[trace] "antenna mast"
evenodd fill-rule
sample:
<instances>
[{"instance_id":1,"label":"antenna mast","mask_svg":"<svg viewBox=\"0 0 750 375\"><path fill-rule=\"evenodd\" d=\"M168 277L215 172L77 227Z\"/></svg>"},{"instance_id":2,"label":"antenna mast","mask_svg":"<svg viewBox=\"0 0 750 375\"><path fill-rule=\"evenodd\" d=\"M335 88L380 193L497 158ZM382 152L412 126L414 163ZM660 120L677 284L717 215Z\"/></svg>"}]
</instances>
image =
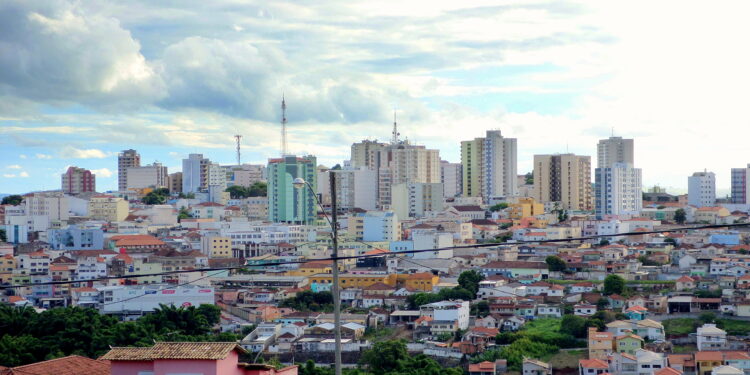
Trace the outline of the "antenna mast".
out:
<instances>
[{"instance_id":1,"label":"antenna mast","mask_svg":"<svg viewBox=\"0 0 750 375\"><path fill-rule=\"evenodd\" d=\"M241 165L241 158L240 147L242 135L235 135L234 137L236 140L236 152L237 164L238 166Z\"/></svg>"},{"instance_id":2,"label":"antenna mast","mask_svg":"<svg viewBox=\"0 0 750 375\"><path fill-rule=\"evenodd\" d=\"M287 147L287 134L286 127L287 121L285 113L286 109L285 99L282 93L282 100L281 107L282 111L281 132L281 155L282 157L286 156L288 152Z\"/></svg>"},{"instance_id":3,"label":"antenna mast","mask_svg":"<svg viewBox=\"0 0 750 375\"><path fill-rule=\"evenodd\" d=\"M394 120L393 125L392 138L391 143L395 145L396 144L398 144L398 138L400 134L398 133L397 129L397 125L396 110L394 110Z\"/></svg>"}]
</instances>

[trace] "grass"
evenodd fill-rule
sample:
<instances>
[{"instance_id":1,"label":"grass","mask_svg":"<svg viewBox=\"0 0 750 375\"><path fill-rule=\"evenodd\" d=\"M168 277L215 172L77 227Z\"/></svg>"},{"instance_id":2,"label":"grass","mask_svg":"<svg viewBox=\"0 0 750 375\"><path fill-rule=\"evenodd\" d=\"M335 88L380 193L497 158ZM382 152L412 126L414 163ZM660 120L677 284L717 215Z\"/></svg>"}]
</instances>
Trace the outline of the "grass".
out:
<instances>
[{"instance_id":1,"label":"grass","mask_svg":"<svg viewBox=\"0 0 750 375\"><path fill-rule=\"evenodd\" d=\"M368 328L365 333L363 337L366 339L374 342L385 341L389 339L394 335L395 331L393 328L383 327L372 329Z\"/></svg>"},{"instance_id":2,"label":"grass","mask_svg":"<svg viewBox=\"0 0 750 375\"><path fill-rule=\"evenodd\" d=\"M686 335L695 331L699 322L697 319L691 318L676 318L672 319L669 319L662 321L667 336L681 336Z\"/></svg>"},{"instance_id":3,"label":"grass","mask_svg":"<svg viewBox=\"0 0 750 375\"><path fill-rule=\"evenodd\" d=\"M721 319L717 319L717 325L726 331L728 335L735 335L742 336L750 334L750 322L741 320L736 320L720 318Z\"/></svg>"},{"instance_id":4,"label":"grass","mask_svg":"<svg viewBox=\"0 0 750 375\"><path fill-rule=\"evenodd\" d=\"M580 359L585 359L587 356L587 350L562 350L562 351L542 359L544 361L549 363L551 367L556 369L565 368L577 368Z\"/></svg>"},{"instance_id":5,"label":"grass","mask_svg":"<svg viewBox=\"0 0 750 375\"><path fill-rule=\"evenodd\" d=\"M694 345L674 345L672 348L672 352L675 354L686 354L693 353L697 351L697 347Z\"/></svg>"},{"instance_id":6,"label":"grass","mask_svg":"<svg viewBox=\"0 0 750 375\"><path fill-rule=\"evenodd\" d=\"M536 319L526 323L522 326L522 331L526 332L529 334L548 334L554 332L559 332L562 320L554 318L546 318L542 319Z\"/></svg>"}]
</instances>

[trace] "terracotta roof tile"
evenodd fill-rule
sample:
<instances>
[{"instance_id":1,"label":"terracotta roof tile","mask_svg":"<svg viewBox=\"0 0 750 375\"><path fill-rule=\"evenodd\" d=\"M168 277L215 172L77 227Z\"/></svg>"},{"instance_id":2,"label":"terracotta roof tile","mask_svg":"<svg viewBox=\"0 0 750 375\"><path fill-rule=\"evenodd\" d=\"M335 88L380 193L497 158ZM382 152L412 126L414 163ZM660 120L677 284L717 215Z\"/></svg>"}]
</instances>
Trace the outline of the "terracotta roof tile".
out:
<instances>
[{"instance_id":1,"label":"terracotta roof tile","mask_svg":"<svg viewBox=\"0 0 750 375\"><path fill-rule=\"evenodd\" d=\"M49 360L12 368L10 374L38 375L77 375L81 374L92 375L110 375L110 365L109 361L103 360L97 360L75 355Z\"/></svg>"},{"instance_id":2,"label":"terracotta roof tile","mask_svg":"<svg viewBox=\"0 0 750 375\"><path fill-rule=\"evenodd\" d=\"M99 359L115 361L136 361L160 359L186 359L219 360L226 358L229 353L233 350L237 350L244 353L245 350L233 342L158 342L154 346L149 348L117 347L113 348Z\"/></svg>"}]
</instances>

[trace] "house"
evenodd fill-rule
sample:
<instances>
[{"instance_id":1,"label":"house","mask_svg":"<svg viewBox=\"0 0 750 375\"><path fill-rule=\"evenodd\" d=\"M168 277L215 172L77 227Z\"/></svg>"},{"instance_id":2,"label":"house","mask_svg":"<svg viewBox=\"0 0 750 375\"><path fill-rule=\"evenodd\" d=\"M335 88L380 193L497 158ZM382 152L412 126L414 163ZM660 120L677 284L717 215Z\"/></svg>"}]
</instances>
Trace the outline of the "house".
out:
<instances>
[{"instance_id":1,"label":"house","mask_svg":"<svg viewBox=\"0 0 750 375\"><path fill-rule=\"evenodd\" d=\"M695 279L685 275L677 279L675 285L677 291L691 291L695 289Z\"/></svg>"},{"instance_id":2,"label":"house","mask_svg":"<svg viewBox=\"0 0 750 375\"><path fill-rule=\"evenodd\" d=\"M608 356L612 351L614 346L613 343L613 334L610 332L597 332L596 327L589 327L588 332L588 357L591 359L595 359L606 360Z\"/></svg>"},{"instance_id":3,"label":"house","mask_svg":"<svg viewBox=\"0 0 750 375\"><path fill-rule=\"evenodd\" d=\"M722 365L724 366L719 366L712 369L711 374L712 375L744 375L744 371L735 367L727 365Z\"/></svg>"},{"instance_id":4,"label":"house","mask_svg":"<svg viewBox=\"0 0 750 375\"><path fill-rule=\"evenodd\" d=\"M242 375L297 375L297 366L291 366L278 370L269 365L239 363L239 355L247 352L234 342L157 342L153 347L114 347L99 360L109 361L111 368L111 375L146 375L190 374L217 375L231 374Z\"/></svg>"},{"instance_id":5,"label":"house","mask_svg":"<svg viewBox=\"0 0 750 375\"><path fill-rule=\"evenodd\" d=\"M552 375L552 369L550 364L534 359L524 358L522 366L522 375Z\"/></svg>"},{"instance_id":6,"label":"house","mask_svg":"<svg viewBox=\"0 0 750 375\"><path fill-rule=\"evenodd\" d=\"M638 367L638 375L651 375L655 372L667 367L667 360L663 353L656 353L648 350L640 349L636 351L635 357L637 361Z\"/></svg>"},{"instance_id":7,"label":"house","mask_svg":"<svg viewBox=\"0 0 750 375\"><path fill-rule=\"evenodd\" d=\"M641 337L630 333L618 336L615 337L615 348L617 352L622 353L627 353L633 355L635 355L637 351L642 348L644 341Z\"/></svg>"},{"instance_id":8,"label":"house","mask_svg":"<svg viewBox=\"0 0 750 375\"><path fill-rule=\"evenodd\" d=\"M606 324L607 330L608 332L612 332L616 337L628 333L633 333L645 339L655 340L665 340L664 326L660 323L647 318L643 320L617 320Z\"/></svg>"},{"instance_id":9,"label":"house","mask_svg":"<svg viewBox=\"0 0 750 375\"><path fill-rule=\"evenodd\" d=\"M721 366L723 363L724 357L722 352L718 351L700 351L695 353L696 374L701 375L711 375L713 368Z\"/></svg>"},{"instance_id":10,"label":"house","mask_svg":"<svg viewBox=\"0 0 750 375\"><path fill-rule=\"evenodd\" d=\"M585 304L578 304L574 306L574 315L579 316L588 317L594 315L597 311L597 309L595 305Z\"/></svg>"},{"instance_id":11,"label":"house","mask_svg":"<svg viewBox=\"0 0 750 375\"><path fill-rule=\"evenodd\" d=\"M648 309L642 306L637 305L629 308L625 310L625 314L629 319L634 320L643 320L645 319L648 312Z\"/></svg>"},{"instance_id":12,"label":"house","mask_svg":"<svg viewBox=\"0 0 750 375\"><path fill-rule=\"evenodd\" d=\"M537 304L537 311L536 316L539 318L562 318L562 311L560 307L561 306L542 304Z\"/></svg>"},{"instance_id":13,"label":"house","mask_svg":"<svg viewBox=\"0 0 750 375\"><path fill-rule=\"evenodd\" d=\"M608 372L609 366L606 361L598 359L580 359L579 362L579 375L596 375L603 374Z\"/></svg>"},{"instance_id":14,"label":"house","mask_svg":"<svg viewBox=\"0 0 750 375\"><path fill-rule=\"evenodd\" d=\"M457 325L457 329L467 329L469 324L469 301L443 301L427 304L420 306L420 314L423 316L427 316L436 321L455 321Z\"/></svg>"},{"instance_id":15,"label":"house","mask_svg":"<svg viewBox=\"0 0 750 375\"><path fill-rule=\"evenodd\" d=\"M11 368L7 368L0 366L0 375L62 375L75 374L98 375L110 375L110 364L104 360L97 360L75 355L63 357Z\"/></svg>"},{"instance_id":16,"label":"house","mask_svg":"<svg viewBox=\"0 0 750 375\"><path fill-rule=\"evenodd\" d=\"M585 293L592 292L596 289L596 285L594 283L590 282L580 282L582 283L578 283L571 285L571 287L570 292L574 294L577 293Z\"/></svg>"},{"instance_id":17,"label":"house","mask_svg":"<svg viewBox=\"0 0 750 375\"><path fill-rule=\"evenodd\" d=\"M469 367L469 371L468 371L470 375L496 375L496 371L497 371L495 362L484 361L476 364L470 364Z\"/></svg>"},{"instance_id":18,"label":"house","mask_svg":"<svg viewBox=\"0 0 750 375\"><path fill-rule=\"evenodd\" d=\"M512 316L504 320L502 327L503 327L503 331L516 331L520 329L525 323L526 320L522 317L514 316Z\"/></svg>"},{"instance_id":19,"label":"house","mask_svg":"<svg viewBox=\"0 0 750 375\"><path fill-rule=\"evenodd\" d=\"M699 351L722 350L726 347L727 341L726 337L727 332L719 328L714 324L705 324L697 329L697 347Z\"/></svg>"}]
</instances>

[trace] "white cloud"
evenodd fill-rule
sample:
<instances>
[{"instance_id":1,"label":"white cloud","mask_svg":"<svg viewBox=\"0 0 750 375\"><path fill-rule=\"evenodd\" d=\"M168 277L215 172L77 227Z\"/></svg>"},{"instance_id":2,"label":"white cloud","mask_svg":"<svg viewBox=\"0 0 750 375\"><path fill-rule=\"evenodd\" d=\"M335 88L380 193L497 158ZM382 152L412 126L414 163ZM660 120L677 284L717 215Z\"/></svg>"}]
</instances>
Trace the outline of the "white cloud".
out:
<instances>
[{"instance_id":1,"label":"white cloud","mask_svg":"<svg viewBox=\"0 0 750 375\"><path fill-rule=\"evenodd\" d=\"M107 168L103 168L99 169L95 169L90 171L95 174L97 178L103 177L104 178L108 178L113 176L113 172Z\"/></svg>"},{"instance_id":2,"label":"white cloud","mask_svg":"<svg viewBox=\"0 0 750 375\"><path fill-rule=\"evenodd\" d=\"M30 177L29 176L29 174L25 171L21 171L23 172L20 172L18 176L24 178Z\"/></svg>"},{"instance_id":3,"label":"white cloud","mask_svg":"<svg viewBox=\"0 0 750 375\"><path fill-rule=\"evenodd\" d=\"M21 169L23 168L19 165L15 164L16 165L9 165L5 168L10 169Z\"/></svg>"},{"instance_id":4,"label":"white cloud","mask_svg":"<svg viewBox=\"0 0 750 375\"><path fill-rule=\"evenodd\" d=\"M17 176L14 174L3 174L3 177L8 178L14 178Z\"/></svg>"},{"instance_id":5,"label":"white cloud","mask_svg":"<svg viewBox=\"0 0 750 375\"><path fill-rule=\"evenodd\" d=\"M21 159L27 159L27 155L23 154L20 154L19 157Z\"/></svg>"},{"instance_id":6,"label":"white cloud","mask_svg":"<svg viewBox=\"0 0 750 375\"><path fill-rule=\"evenodd\" d=\"M98 149L79 149L71 146L67 146L61 150L59 154L61 158L83 159L100 158L104 158L108 157L108 154Z\"/></svg>"},{"instance_id":7,"label":"white cloud","mask_svg":"<svg viewBox=\"0 0 750 375\"><path fill-rule=\"evenodd\" d=\"M38 153L34 156L38 159L52 159L53 157L54 156L46 154Z\"/></svg>"}]
</instances>

